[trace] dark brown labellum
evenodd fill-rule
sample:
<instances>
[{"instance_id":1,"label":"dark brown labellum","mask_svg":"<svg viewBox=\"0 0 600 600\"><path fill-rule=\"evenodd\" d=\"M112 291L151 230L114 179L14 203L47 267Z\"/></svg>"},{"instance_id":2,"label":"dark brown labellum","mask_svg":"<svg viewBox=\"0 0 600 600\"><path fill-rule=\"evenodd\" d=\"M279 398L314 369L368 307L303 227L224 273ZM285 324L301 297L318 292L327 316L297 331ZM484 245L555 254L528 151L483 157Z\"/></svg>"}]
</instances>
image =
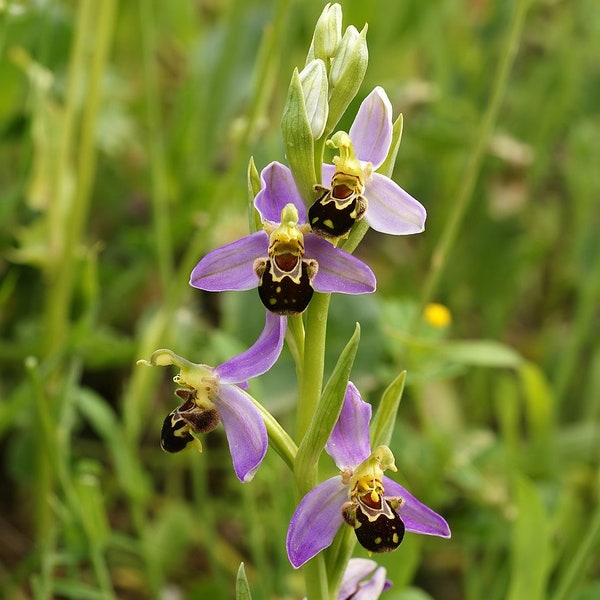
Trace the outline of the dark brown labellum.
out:
<instances>
[{"instance_id":1,"label":"dark brown labellum","mask_svg":"<svg viewBox=\"0 0 600 600\"><path fill-rule=\"evenodd\" d=\"M403 539L405 531L405 524L390 503L383 496L379 497L377 502L373 502L367 494L346 505L343 510L343 516L347 523L354 527L358 542L366 549L371 552L389 552L397 549Z\"/></svg>"},{"instance_id":2,"label":"dark brown labellum","mask_svg":"<svg viewBox=\"0 0 600 600\"><path fill-rule=\"evenodd\" d=\"M356 514L356 519L360 525L354 530L358 541L363 547L372 552L387 552L395 550L401 544L405 531L405 527L401 518L394 511L393 516L381 513L373 522L362 511L358 510Z\"/></svg>"},{"instance_id":3,"label":"dark brown labellum","mask_svg":"<svg viewBox=\"0 0 600 600\"><path fill-rule=\"evenodd\" d=\"M207 409L197 408L181 415L183 419L187 422L194 433L207 433L214 430L219 423L220 417L218 410L209 408Z\"/></svg>"},{"instance_id":4,"label":"dark brown labellum","mask_svg":"<svg viewBox=\"0 0 600 600\"><path fill-rule=\"evenodd\" d=\"M336 238L347 234L352 228L357 219L358 210L357 212L358 197L353 198L350 202L344 202L343 206L336 202L332 195L332 192L328 191L323 195L308 209L308 221L313 231L320 236L330 238Z\"/></svg>"},{"instance_id":5,"label":"dark brown labellum","mask_svg":"<svg viewBox=\"0 0 600 600\"><path fill-rule=\"evenodd\" d=\"M195 403L197 390L185 388L178 388L175 392L177 396L185 400L183 404L169 414L164 421L161 432L161 446L166 452L175 453L184 450L191 441L195 440L190 431L196 433L206 433L216 429L221 416L216 408L202 408Z\"/></svg>"},{"instance_id":6,"label":"dark brown labellum","mask_svg":"<svg viewBox=\"0 0 600 600\"><path fill-rule=\"evenodd\" d=\"M265 259L264 270L260 276L258 287L259 297L266 308L273 313L284 315L302 313L307 307L314 293L312 282L311 264L303 259L299 278L286 275L274 278L274 271L271 259ZM280 270L286 261L280 260L282 256L277 256L276 259Z\"/></svg>"},{"instance_id":7,"label":"dark brown labellum","mask_svg":"<svg viewBox=\"0 0 600 600\"><path fill-rule=\"evenodd\" d=\"M161 432L161 446L164 451L171 453L176 453L185 449L189 443L193 441L193 437L189 432L189 426L178 414L176 409L170 413L164 420Z\"/></svg>"}]
</instances>

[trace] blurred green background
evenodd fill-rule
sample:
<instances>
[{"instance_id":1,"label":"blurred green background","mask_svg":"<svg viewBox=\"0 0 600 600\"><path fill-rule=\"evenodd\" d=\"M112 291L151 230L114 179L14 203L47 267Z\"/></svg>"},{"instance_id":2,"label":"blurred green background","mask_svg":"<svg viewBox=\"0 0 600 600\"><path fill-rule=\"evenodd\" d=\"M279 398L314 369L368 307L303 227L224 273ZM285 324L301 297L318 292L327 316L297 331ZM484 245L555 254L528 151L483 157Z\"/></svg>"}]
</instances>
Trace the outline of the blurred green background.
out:
<instances>
[{"instance_id":1,"label":"blurred green background","mask_svg":"<svg viewBox=\"0 0 600 600\"><path fill-rule=\"evenodd\" d=\"M80 0L1 0L0 17L0 596L8 598L232 599L238 563L244 561L254 599L302 598L303 578L288 565L283 541L294 503L293 478L271 451L250 486L235 480L221 428L206 438L204 454L165 455L158 446L162 419L175 405L171 371L134 366L158 347L168 347L194 361L217 365L252 342L263 325L263 310L254 292L211 294L188 288L189 271L204 253L248 233L247 164L252 155L258 168L283 157L279 120L293 67L302 65L323 2L259 0ZM395 587L383 597L392 600L538 600L589 600L600 597L599 413L600 171L598 164L600 129L600 12L594 0L539 0L531 2L521 28L516 19L521 3L497 0L343 0L344 26L369 24L370 65L363 85L342 126L349 126L360 101L376 85L382 85L406 124L394 177L429 210L426 233L402 239L370 232L356 252L376 271L379 290L371 297L332 299L328 351L331 365L359 320L363 336L352 378L375 406L384 388L404 368L409 374L392 444L402 484L448 519L454 535L450 541L409 535L397 552L379 558ZM286 351L273 371L252 384L252 392L292 431L295 394L292 360ZM443 327L421 318L423 304L433 300L447 306L452 321ZM499 73L513 49L518 50L505 86ZM323 476L333 473L331 461L322 459Z\"/></svg>"}]
</instances>

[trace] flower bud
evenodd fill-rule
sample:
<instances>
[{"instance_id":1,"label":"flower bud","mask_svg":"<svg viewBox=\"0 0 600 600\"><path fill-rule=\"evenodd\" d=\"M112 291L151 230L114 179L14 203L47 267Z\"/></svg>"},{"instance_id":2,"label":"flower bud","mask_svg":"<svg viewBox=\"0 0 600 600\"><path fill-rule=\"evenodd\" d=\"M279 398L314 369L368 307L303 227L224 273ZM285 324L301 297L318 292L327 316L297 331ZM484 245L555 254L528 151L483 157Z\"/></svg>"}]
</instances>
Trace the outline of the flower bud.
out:
<instances>
[{"instance_id":1,"label":"flower bud","mask_svg":"<svg viewBox=\"0 0 600 600\"><path fill-rule=\"evenodd\" d=\"M307 60L307 64L314 58L323 60L328 65L328 60L334 56L342 39L341 29L342 25L342 9L340 5L336 3L332 4L327 3L317 22Z\"/></svg>"},{"instance_id":2,"label":"flower bud","mask_svg":"<svg viewBox=\"0 0 600 600\"><path fill-rule=\"evenodd\" d=\"M302 87L306 111L311 130L313 135L313 139L319 139L322 135L327 121L328 113L328 82L326 70L323 61L319 59L315 59L308 63L300 73L299 76Z\"/></svg>"},{"instance_id":3,"label":"flower bud","mask_svg":"<svg viewBox=\"0 0 600 600\"><path fill-rule=\"evenodd\" d=\"M348 26L332 62L329 77L329 82L331 89L327 130L331 132L357 93L364 78L368 63L368 51L366 39L367 25L365 25L360 34L354 26Z\"/></svg>"}]
</instances>

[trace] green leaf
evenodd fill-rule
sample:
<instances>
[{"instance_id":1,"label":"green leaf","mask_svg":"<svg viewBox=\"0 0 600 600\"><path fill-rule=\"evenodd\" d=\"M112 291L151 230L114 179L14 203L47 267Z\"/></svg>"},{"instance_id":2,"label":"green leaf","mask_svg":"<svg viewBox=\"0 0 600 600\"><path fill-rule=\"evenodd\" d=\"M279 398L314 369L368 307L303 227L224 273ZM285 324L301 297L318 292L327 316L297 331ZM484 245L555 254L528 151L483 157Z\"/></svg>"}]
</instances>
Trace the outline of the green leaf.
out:
<instances>
[{"instance_id":1,"label":"green leaf","mask_svg":"<svg viewBox=\"0 0 600 600\"><path fill-rule=\"evenodd\" d=\"M546 508L543 503L539 492L531 481L521 475L515 479L514 493L517 515L512 527L510 555L511 575L507 600L544 600L546 596L546 589L552 552L550 534L550 517Z\"/></svg>"},{"instance_id":2,"label":"green leaf","mask_svg":"<svg viewBox=\"0 0 600 600\"><path fill-rule=\"evenodd\" d=\"M307 432L299 447L296 462L296 472L301 491L305 492L313 487L313 482L319 457L333 429L341 411L347 385L356 354L360 338L360 325L357 323L353 334L342 352L324 389L320 400Z\"/></svg>"},{"instance_id":3,"label":"green leaf","mask_svg":"<svg viewBox=\"0 0 600 600\"><path fill-rule=\"evenodd\" d=\"M59 597L77 600L106 600L107 596L105 591L90 586L90 585L74 580L58 580L52 583L53 592Z\"/></svg>"},{"instance_id":4,"label":"green leaf","mask_svg":"<svg viewBox=\"0 0 600 600\"><path fill-rule=\"evenodd\" d=\"M249 585L246 576L244 567L244 563L242 562L239 567L237 574L236 581L236 600L251 600L251 595Z\"/></svg>"},{"instance_id":5,"label":"green leaf","mask_svg":"<svg viewBox=\"0 0 600 600\"><path fill-rule=\"evenodd\" d=\"M371 447L375 448L380 445L389 445L395 424L398 407L403 393L406 375L406 371L402 371L399 375L388 387L384 392L378 409L371 423Z\"/></svg>"},{"instance_id":6,"label":"green leaf","mask_svg":"<svg viewBox=\"0 0 600 600\"><path fill-rule=\"evenodd\" d=\"M554 409L555 403L553 394L549 383L541 369L533 363L524 361L519 370L519 375L525 399L526 416L532 442L532 449L535 454L537 466L543 465L547 468L551 468L554 463L553 458L554 452L552 448L553 439Z\"/></svg>"},{"instance_id":7,"label":"green leaf","mask_svg":"<svg viewBox=\"0 0 600 600\"><path fill-rule=\"evenodd\" d=\"M517 368L522 364L523 359L519 353L510 347L501 343L490 340L460 340L458 341L452 341L433 346L434 352L449 359L454 363L458 363L475 366L485 366L499 368Z\"/></svg>"},{"instance_id":8,"label":"green leaf","mask_svg":"<svg viewBox=\"0 0 600 600\"><path fill-rule=\"evenodd\" d=\"M108 543L110 535L110 527L105 505L104 495L99 476L100 465L86 458L79 463L77 475L75 479L75 489L77 496L77 506L81 520L91 544L103 550Z\"/></svg>"},{"instance_id":9,"label":"green leaf","mask_svg":"<svg viewBox=\"0 0 600 600\"><path fill-rule=\"evenodd\" d=\"M125 440L122 429L113 411L104 399L89 389L80 389L77 398L77 408L85 419L103 440L111 453L119 483L127 490L131 497L142 499L149 493L149 486L139 463L133 455Z\"/></svg>"}]
</instances>

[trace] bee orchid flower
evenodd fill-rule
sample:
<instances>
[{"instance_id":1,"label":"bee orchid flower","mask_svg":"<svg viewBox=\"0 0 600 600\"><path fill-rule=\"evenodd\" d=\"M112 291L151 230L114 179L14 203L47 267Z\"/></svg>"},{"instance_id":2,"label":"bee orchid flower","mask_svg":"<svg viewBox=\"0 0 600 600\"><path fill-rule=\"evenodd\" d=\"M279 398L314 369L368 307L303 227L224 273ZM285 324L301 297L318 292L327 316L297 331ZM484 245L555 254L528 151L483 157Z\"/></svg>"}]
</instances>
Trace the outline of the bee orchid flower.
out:
<instances>
[{"instance_id":1,"label":"bee orchid flower","mask_svg":"<svg viewBox=\"0 0 600 600\"><path fill-rule=\"evenodd\" d=\"M421 204L391 179L376 171L384 162L391 147L393 130L392 115L392 106L384 89L378 86L364 100L348 133L339 131L328 141L328 145L339 150L339 155L334 157L333 164L322 164L322 178L324 185L315 187L321 195L309 210L309 223L315 232L327 238L339 238L347 234L356 221L364 217L370 227L380 232L395 235L415 234L423 231L426 218L426 210Z\"/></svg>"},{"instance_id":2,"label":"bee orchid flower","mask_svg":"<svg viewBox=\"0 0 600 600\"><path fill-rule=\"evenodd\" d=\"M331 544L338 529L345 523L353 527L360 544L370 552L385 552L395 550L402 541L405 531L450 538L450 530L445 520L438 514L420 502L403 487L382 473L387 469L396 471L393 455L387 446L381 446L372 451L370 446L369 429L371 406L363 401L356 387L349 381L340 416L326 446L327 451L340 470L340 474L321 482L303 497L291 518L286 541L288 557L292 565L298 568Z\"/></svg>"},{"instance_id":3,"label":"bee orchid flower","mask_svg":"<svg viewBox=\"0 0 600 600\"><path fill-rule=\"evenodd\" d=\"M266 454L268 443L267 431L261 414L251 398L243 388L249 379L265 373L276 361L282 349L287 325L285 318L267 312L265 327L258 339L249 349L214 368L207 365L193 363L167 349L160 349L154 352L149 361L141 360L137 363L152 366L162 366L175 365L181 370L173 379L178 386L175 393L184 402L168 414L163 423L161 434L161 446L165 451L173 453L181 451L192 445L201 451L202 446L198 436L213 430L222 422L228 442L235 472L240 481L247 482L251 480Z\"/></svg>"},{"instance_id":4,"label":"bee orchid flower","mask_svg":"<svg viewBox=\"0 0 600 600\"><path fill-rule=\"evenodd\" d=\"M262 219L264 229L217 249L204 256L192 271L190 283L193 287L209 291L245 290L257 287L262 302L269 311L282 315L302 313L307 307L314 291L359 294L374 292L376 285L375 276L370 268L358 258L335 247L331 243L312 233L306 221L306 209L298 194L291 172L280 163L274 162L263 169L261 176L262 188L254 201Z\"/></svg>"}]
</instances>

